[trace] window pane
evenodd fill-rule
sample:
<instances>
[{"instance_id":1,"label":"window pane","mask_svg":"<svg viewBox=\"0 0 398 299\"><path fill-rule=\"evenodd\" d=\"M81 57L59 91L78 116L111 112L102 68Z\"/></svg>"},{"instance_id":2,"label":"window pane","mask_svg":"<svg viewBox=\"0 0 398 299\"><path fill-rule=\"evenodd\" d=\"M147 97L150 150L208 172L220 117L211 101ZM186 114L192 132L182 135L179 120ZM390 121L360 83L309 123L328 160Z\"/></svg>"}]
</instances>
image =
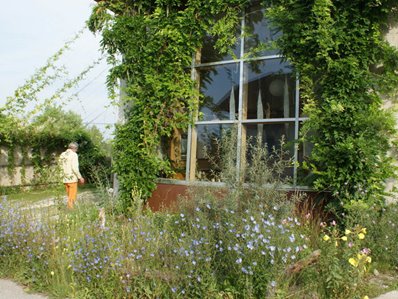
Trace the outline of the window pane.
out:
<instances>
[{"instance_id":1,"label":"window pane","mask_svg":"<svg viewBox=\"0 0 398 299\"><path fill-rule=\"evenodd\" d=\"M277 50L266 49L266 47L271 48L269 43L277 39L281 34L281 33L271 28L269 21L266 20L264 16L264 10L258 2L253 4L252 4L247 12L245 20L245 53L252 51L250 57L254 56L259 57L259 56L274 55L280 52Z\"/></svg>"},{"instance_id":2,"label":"window pane","mask_svg":"<svg viewBox=\"0 0 398 299\"><path fill-rule=\"evenodd\" d=\"M229 53L225 54L221 54L216 50L215 45L217 39L218 38L210 35L206 35L204 39L202 48L201 53L201 63L205 63L223 61L232 60L240 57L240 47L241 40L238 35L236 38L236 41L230 51L234 54ZM239 36L241 31L239 28L237 31Z\"/></svg>"},{"instance_id":3,"label":"window pane","mask_svg":"<svg viewBox=\"0 0 398 299\"><path fill-rule=\"evenodd\" d=\"M160 177L166 178L181 179L185 179L186 173L187 144L187 133L182 133L178 130L175 130L171 137L163 137L161 141L161 151L163 158L168 160L174 173L170 175L160 174Z\"/></svg>"},{"instance_id":4,"label":"window pane","mask_svg":"<svg viewBox=\"0 0 398 299\"><path fill-rule=\"evenodd\" d=\"M247 146L247 150L246 161L250 164L252 160L252 151L259 141L262 146L267 147L269 153L271 153L275 150L281 150L282 139L283 141L283 148L282 148L285 153L283 157L287 160L293 159L294 155L294 123L270 124L250 124L245 126L247 139L246 140ZM293 164L285 169L284 175L291 177L293 176Z\"/></svg>"},{"instance_id":5,"label":"window pane","mask_svg":"<svg viewBox=\"0 0 398 299\"><path fill-rule=\"evenodd\" d=\"M198 69L200 80L200 90L203 97L200 109L202 115L201 120L235 120L237 117L239 93L239 64L236 63L224 65L207 67Z\"/></svg>"},{"instance_id":6,"label":"window pane","mask_svg":"<svg viewBox=\"0 0 398 299\"><path fill-rule=\"evenodd\" d=\"M197 162L197 169L196 178L203 180L218 180L218 175L220 174L221 166L221 142L224 137L231 133L232 125L220 125L197 125L197 156L196 154Z\"/></svg>"},{"instance_id":7,"label":"window pane","mask_svg":"<svg viewBox=\"0 0 398 299\"><path fill-rule=\"evenodd\" d=\"M252 62L244 65L247 73L245 86L247 91L247 98L248 102L247 119L284 118L291 118L295 116L295 106L296 80L288 63L283 62L279 59L272 59Z\"/></svg>"},{"instance_id":8,"label":"window pane","mask_svg":"<svg viewBox=\"0 0 398 299\"><path fill-rule=\"evenodd\" d=\"M308 186L311 185L314 179L314 176L308 166L309 162L309 158L312 150L314 146L313 143L312 143L308 141L304 141L299 144L298 153L298 160L300 167L298 167L298 174L297 178L298 182L298 185L304 185ZM314 133L308 132L306 136L306 139L310 138ZM302 126L301 122L299 126Z\"/></svg>"}]
</instances>

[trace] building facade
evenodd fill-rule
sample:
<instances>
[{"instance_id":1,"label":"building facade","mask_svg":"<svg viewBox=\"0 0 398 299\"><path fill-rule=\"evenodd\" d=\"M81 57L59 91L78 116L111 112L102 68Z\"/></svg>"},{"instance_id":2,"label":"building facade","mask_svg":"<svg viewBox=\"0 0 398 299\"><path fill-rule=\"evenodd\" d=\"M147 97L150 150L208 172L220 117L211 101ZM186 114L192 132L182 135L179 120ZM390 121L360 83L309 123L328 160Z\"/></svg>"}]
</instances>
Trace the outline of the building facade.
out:
<instances>
[{"instance_id":1,"label":"building facade","mask_svg":"<svg viewBox=\"0 0 398 299\"><path fill-rule=\"evenodd\" d=\"M311 149L309 144L301 144L297 142L301 125L307 119L300 103L299 78L290 64L284 60L277 50L265 45L270 45L280 33L272 29L264 16L264 11L260 4L254 1L244 13L234 46L230 54L222 56L215 49L215 39L211 36L206 37L203 48L195 54L192 66L192 78L197 84L201 97L198 113L194 116L194 124L185 132L174 132L173 137L162 142L162 153L168 157L174 169L173 177L159 179L158 186L148 204L155 210L173 201L177 194L183 192L186 186L193 183L212 184L222 183L217 175L220 146L230 146L236 150L236 156L230 157L236 165L237 173L250 162L252 145L259 143L270 150L283 148L291 160L291 166L285 170L286 176L292 177L290 186L293 190L303 185L303 178L299 172L298 166L308 155ZM233 130L237 137L229 139L233 144L225 145L220 141Z\"/></svg>"}]
</instances>

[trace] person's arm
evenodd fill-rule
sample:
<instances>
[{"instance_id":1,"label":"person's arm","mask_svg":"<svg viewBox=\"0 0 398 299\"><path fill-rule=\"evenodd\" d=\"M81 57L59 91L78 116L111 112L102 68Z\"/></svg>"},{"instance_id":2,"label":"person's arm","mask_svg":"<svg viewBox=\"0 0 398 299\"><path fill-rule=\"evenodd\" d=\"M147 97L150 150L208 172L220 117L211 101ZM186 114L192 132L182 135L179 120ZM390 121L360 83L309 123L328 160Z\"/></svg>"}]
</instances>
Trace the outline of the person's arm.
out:
<instances>
[{"instance_id":1,"label":"person's arm","mask_svg":"<svg viewBox=\"0 0 398 299\"><path fill-rule=\"evenodd\" d=\"M80 183L84 184L84 179L80 173L79 168L79 166L78 157L76 153L74 156L73 154L72 165L72 170L73 172L77 177Z\"/></svg>"}]
</instances>

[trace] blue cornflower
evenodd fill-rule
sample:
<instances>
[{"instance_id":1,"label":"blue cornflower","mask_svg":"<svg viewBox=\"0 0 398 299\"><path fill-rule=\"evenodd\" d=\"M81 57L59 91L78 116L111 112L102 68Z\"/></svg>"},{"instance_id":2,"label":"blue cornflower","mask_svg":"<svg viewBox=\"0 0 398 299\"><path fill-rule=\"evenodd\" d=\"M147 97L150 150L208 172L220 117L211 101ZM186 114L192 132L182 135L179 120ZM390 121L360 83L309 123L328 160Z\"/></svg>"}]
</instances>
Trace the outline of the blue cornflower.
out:
<instances>
[{"instance_id":1,"label":"blue cornflower","mask_svg":"<svg viewBox=\"0 0 398 299\"><path fill-rule=\"evenodd\" d=\"M254 248L253 243L254 242L250 241L247 243L247 247L249 250L253 250Z\"/></svg>"},{"instance_id":2,"label":"blue cornflower","mask_svg":"<svg viewBox=\"0 0 398 299\"><path fill-rule=\"evenodd\" d=\"M295 241L295 237L293 233L291 236L289 236L290 243L291 241L292 243Z\"/></svg>"}]
</instances>

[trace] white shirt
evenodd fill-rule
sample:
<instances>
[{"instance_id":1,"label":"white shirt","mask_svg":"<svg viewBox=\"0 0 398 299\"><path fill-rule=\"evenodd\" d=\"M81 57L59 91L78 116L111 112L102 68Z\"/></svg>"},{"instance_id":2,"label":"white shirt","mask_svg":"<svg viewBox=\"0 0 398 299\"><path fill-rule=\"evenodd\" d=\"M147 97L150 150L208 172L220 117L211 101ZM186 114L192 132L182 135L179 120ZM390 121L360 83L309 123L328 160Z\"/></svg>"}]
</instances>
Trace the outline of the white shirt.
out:
<instances>
[{"instance_id":1,"label":"white shirt","mask_svg":"<svg viewBox=\"0 0 398 299\"><path fill-rule=\"evenodd\" d=\"M78 182L78 180L82 178L82 176L79 171L78 155L72 149L68 149L60 155L60 161L61 169L63 173L63 183L71 183Z\"/></svg>"}]
</instances>

